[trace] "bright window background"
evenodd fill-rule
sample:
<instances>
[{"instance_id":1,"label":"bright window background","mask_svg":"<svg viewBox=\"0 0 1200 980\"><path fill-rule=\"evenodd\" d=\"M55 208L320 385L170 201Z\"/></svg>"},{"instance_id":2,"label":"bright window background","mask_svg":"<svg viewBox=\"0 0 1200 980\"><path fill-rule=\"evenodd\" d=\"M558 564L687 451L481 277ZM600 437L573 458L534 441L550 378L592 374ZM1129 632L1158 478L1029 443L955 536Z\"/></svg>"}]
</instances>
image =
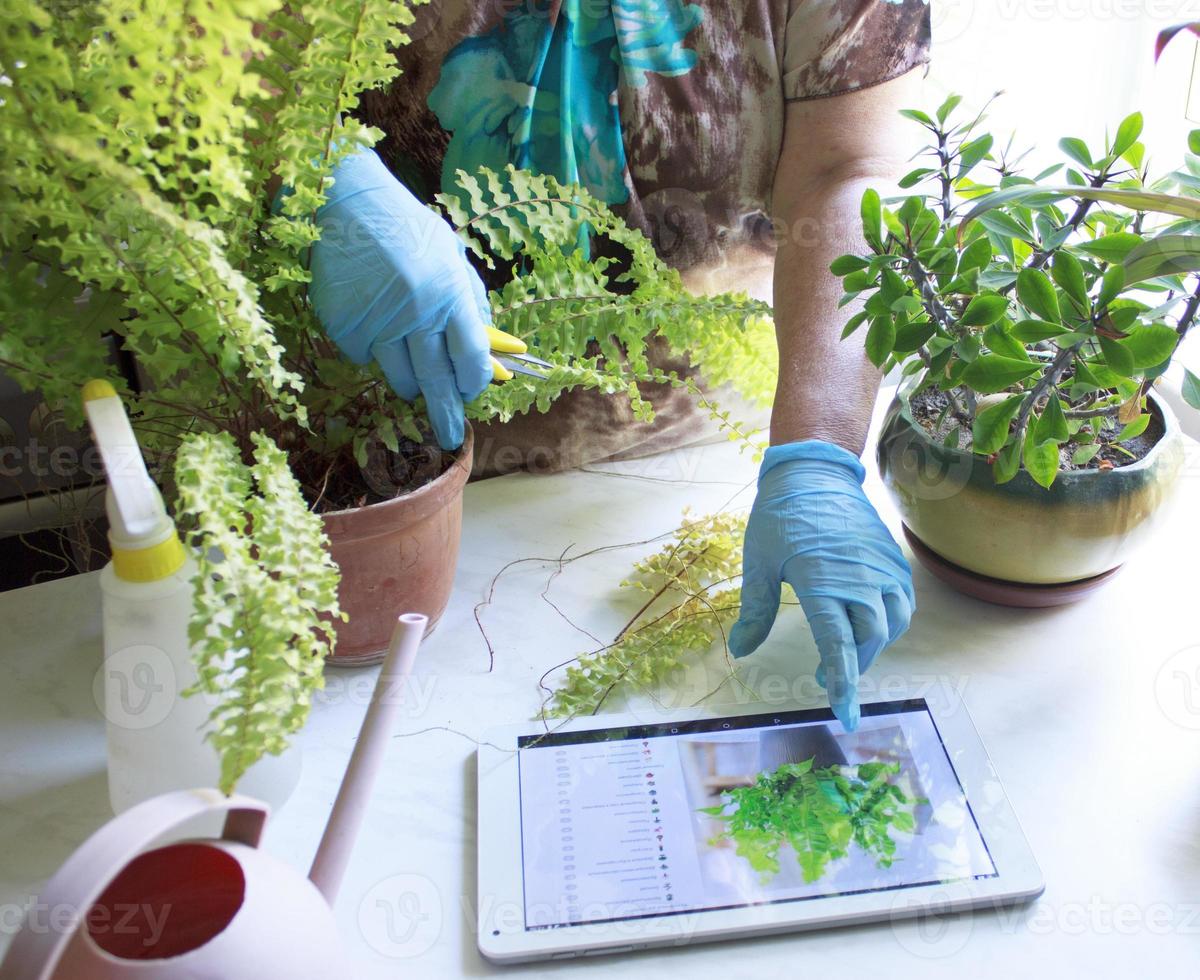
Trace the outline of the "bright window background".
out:
<instances>
[{"instance_id":1,"label":"bright window background","mask_svg":"<svg viewBox=\"0 0 1200 980\"><path fill-rule=\"evenodd\" d=\"M1153 55L1155 38L1162 28L1200 18L1200 4L1192 0L932 0L933 60L924 88L926 107L953 91L964 95L964 106L980 106L998 89L1006 93L993 104L988 125L1000 143L1016 131L1015 147L1035 147L1029 159L1036 164L1063 159L1055 147L1060 136L1081 137L1094 149L1125 115L1139 109L1145 117L1144 136L1152 174L1166 173L1181 165L1188 131L1200 127L1200 84L1188 103L1198 41L1188 32L1176 37L1156 65ZM1194 329L1181 358L1194 371L1200 372L1200 337Z\"/></svg>"}]
</instances>

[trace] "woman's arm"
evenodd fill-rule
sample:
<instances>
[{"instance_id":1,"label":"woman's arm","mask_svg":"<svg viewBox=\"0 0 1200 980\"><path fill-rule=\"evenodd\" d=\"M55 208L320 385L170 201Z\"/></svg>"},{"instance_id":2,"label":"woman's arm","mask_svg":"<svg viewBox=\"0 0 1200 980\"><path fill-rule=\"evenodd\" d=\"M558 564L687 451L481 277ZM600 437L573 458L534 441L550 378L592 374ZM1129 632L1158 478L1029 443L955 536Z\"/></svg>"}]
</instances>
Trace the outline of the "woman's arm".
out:
<instances>
[{"instance_id":1,"label":"woman's arm","mask_svg":"<svg viewBox=\"0 0 1200 980\"><path fill-rule=\"evenodd\" d=\"M781 365L771 427L771 444L778 445L809 439L831 441L857 455L862 453L881 375L865 356L861 342L839 342L841 328L858 307L837 308L842 291L840 280L829 272L830 261L847 252L861 253L863 247L859 209L862 192L869 186L886 190L906 170L905 161L915 147L908 147L896 110L916 101L919 72L913 71L897 79L842 96L787 103L783 145L774 185L772 213L779 239L774 278L774 305Z\"/></svg>"}]
</instances>

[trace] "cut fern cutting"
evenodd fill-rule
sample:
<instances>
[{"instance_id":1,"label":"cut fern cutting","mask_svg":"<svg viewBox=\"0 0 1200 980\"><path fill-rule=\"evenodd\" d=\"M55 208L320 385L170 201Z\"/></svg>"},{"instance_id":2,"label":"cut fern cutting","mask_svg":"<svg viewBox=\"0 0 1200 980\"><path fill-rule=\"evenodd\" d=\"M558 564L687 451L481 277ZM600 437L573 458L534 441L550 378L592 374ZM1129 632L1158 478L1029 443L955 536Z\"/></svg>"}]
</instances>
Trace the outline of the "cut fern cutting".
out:
<instances>
[{"instance_id":1,"label":"cut fern cutting","mask_svg":"<svg viewBox=\"0 0 1200 980\"><path fill-rule=\"evenodd\" d=\"M690 661L698 660L718 642L724 645L728 629L736 619L740 604L740 587L727 585L741 575L742 542L746 520L745 515L719 514L689 520L686 514L670 545L634 565L634 574L620 585L646 595L647 599L610 645L579 657L566 668L563 682L551 691L542 707L542 717L555 718L597 713L611 696L653 689L677 674Z\"/></svg>"}]
</instances>

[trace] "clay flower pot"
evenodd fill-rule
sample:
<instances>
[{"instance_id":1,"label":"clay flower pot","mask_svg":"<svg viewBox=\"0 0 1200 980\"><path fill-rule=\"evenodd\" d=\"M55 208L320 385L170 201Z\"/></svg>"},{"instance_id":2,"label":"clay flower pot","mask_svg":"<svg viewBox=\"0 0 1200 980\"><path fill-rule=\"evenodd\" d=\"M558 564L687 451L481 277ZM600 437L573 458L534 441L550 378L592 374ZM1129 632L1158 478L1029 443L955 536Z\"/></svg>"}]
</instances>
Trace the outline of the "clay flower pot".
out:
<instances>
[{"instance_id":1,"label":"clay flower pot","mask_svg":"<svg viewBox=\"0 0 1200 980\"><path fill-rule=\"evenodd\" d=\"M1102 584L1164 520L1183 467L1184 451L1178 421L1158 396L1151 392L1152 427L1161 434L1153 448L1142 460L1107 471L1091 469L1060 472L1049 490L1038 485L1022 468L1010 482L997 485L986 458L936 443L913 418L905 395L899 395L887 411L877 449L880 473L903 518L904 526L917 556L932 573L962 591L993 602L1021 606L1057 605L1078 598Z\"/></svg>"},{"instance_id":2,"label":"clay flower pot","mask_svg":"<svg viewBox=\"0 0 1200 980\"><path fill-rule=\"evenodd\" d=\"M413 492L380 503L325 514L322 519L331 544L331 553L340 570L339 603L350 619L336 624L337 640L331 663L336 666L360 666L382 662L399 611L419 613L429 617L426 635L433 630L447 604L454 579L461 532L463 490L471 471L474 436L469 425L464 443L451 467L436 479Z\"/></svg>"}]
</instances>

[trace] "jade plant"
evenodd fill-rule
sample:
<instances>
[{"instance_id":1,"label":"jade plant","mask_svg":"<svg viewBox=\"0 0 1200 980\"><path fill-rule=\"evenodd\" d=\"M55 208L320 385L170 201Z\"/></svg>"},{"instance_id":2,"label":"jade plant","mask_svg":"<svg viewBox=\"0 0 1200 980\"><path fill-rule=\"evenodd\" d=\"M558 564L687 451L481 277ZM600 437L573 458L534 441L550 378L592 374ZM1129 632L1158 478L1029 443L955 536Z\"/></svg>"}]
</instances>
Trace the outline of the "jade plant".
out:
<instances>
[{"instance_id":1,"label":"jade plant","mask_svg":"<svg viewBox=\"0 0 1200 980\"><path fill-rule=\"evenodd\" d=\"M817 881L824 875L830 863L848 855L852 844L873 858L881 869L893 865L898 845L892 832L911 834L916 830L915 808L929 801L909 796L894 778L901 772L897 763L870 763L814 768L814 757L758 774L753 785L723 791L721 804L699 810L726 823L723 831L709 840L710 846L732 841L737 852L766 882L781 871L781 851L786 844L792 849L806 884Z\"/></svg>"},{"instance_id":2,"label":"jade plant","mask_svg":"<svg viewBox=\"0 0 1200 980\"><path fill-rule=\"evenodd\" d=\"M137 0L13 0L0 6L0 256L4 285L0 289L0 368L73 424L82 424L78 388L92 377L108 377L126 398L136 431L202 561L191 628L203 690L216 698L209 735L222 755L225 790L265 751L277 751L302 723L335 637L337 570L330 560L318 512L405 491L429 432L422 405L397 399L375 367L351 364L328 341L308 302L308 255L320 231L315 219L339 161L382 135L353 117L360 94L391 82L412 12L403 0L220 0L191 5ZM547 406L571 388L593 388L629 399L642 420L654 415L639 386L652 381L688 388L721 420L692 378L663 373L647 355L656 340L691 359L712 384L732 383L758 402L771 397L775 355L768 308L741 296L691 297L645 238L582 189L512 169L459 175L459 192L439 204L480 263L493 266L503 285L490 295L497 325L520 336L553 367L544 381L521 377L489 389L467 412L472 419L502 419ZM133 391L112 365L112 351L136 362L141 385Z\"/></svg>"},{"instance_id":3,"label":"jade plant","mask_svg":"<svg viewBox=\"0 0 1200 980\"><path fill-rule=\"evenodd\" d=\"M925 161L900 181L908 195L884 202L874 189L863 194L861 210L866 251L836 258L830 269L844 281L843 305L859 299L863 307L846 322L843 338L859 332L871 362L884 369L899 368L909 380L908 404L925 409L927 428L948 446L972 452L990 461L997 483L1011 480L1022 467L1038 484L1050 488L1062 468L1114 469L1144 456L1153 433L1147 394L1196 320L1200 285L1200 131L1192 132L1184 168L1153 182L1148 174L1138 112L1122 120L1098 148L1072 136L1058 143L1064 158L1029 176L1022 168L1027 156L983 131L984 113L962 116L959 96L950 96L936 111L904 110L903 115L926 131ZM1200 380L1185 370L1182 390L1189 404L1200 409Z\"/></svg>"}]
</instances>

